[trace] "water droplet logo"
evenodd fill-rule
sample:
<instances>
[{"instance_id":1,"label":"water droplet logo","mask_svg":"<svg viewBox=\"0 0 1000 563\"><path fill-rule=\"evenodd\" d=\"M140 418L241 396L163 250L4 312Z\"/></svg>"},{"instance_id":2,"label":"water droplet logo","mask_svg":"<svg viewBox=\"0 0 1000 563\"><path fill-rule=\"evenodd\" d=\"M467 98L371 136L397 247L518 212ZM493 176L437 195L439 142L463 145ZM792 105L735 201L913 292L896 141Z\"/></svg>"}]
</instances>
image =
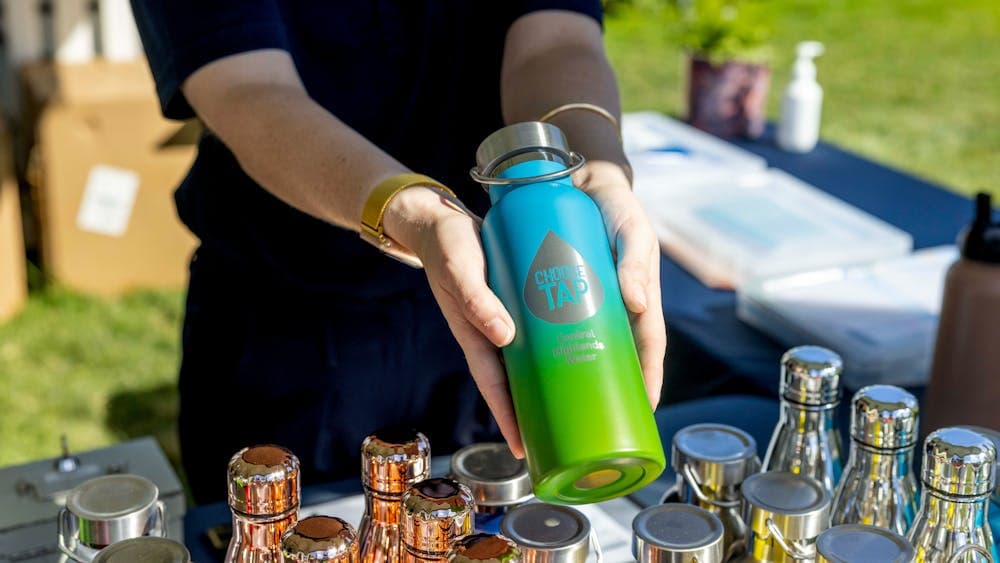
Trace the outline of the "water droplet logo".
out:
<instances>
[{"instance_id":1,"label":"water droplet logo","mask_svg":"<svg viewBox=\"0 0 1000 563\"><path fill-rule=\"evenodd\" d=\"M601 282L591 267L571 245L553 232L548 231L533 260L524 284L523 297L530 311L537 317L550 323L561 324L580 322L596 314L605 299Z\"/></svg>"}]
</instances>

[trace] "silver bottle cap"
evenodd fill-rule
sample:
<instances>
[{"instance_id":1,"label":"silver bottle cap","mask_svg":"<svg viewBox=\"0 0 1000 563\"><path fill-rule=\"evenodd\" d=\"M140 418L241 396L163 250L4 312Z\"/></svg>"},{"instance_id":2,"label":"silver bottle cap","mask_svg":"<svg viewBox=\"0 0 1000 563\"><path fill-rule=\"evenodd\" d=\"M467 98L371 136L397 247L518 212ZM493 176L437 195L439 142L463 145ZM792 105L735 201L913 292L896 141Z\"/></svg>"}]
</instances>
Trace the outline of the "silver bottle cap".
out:
<instances>
[{"instance_id":1,"label":"silver bottle cap","mask_svg":"<svg viewBox=\"0 0 1000 563\"><path fill-rule=\"evenodd\" d=\"M632 546L633 556L641 563L670 563L677 562L722 563L724 552L723 546L724 528L723 523L717 516L706 510L696 506L679 503L669 503L649 507L641 511L633 520L633 541Z\"/></svg>"},{"instance_id":2,"label":"silver bottle cap","mask_svg":"<svg viewBox=\"0 0 1000 563\"><path fill-rule=\"evenodd\" d=\"M976 426L963 426L963 427L979 433L993 441L994 445L998 452L996 468L997 474L997 483L992 496L992 502L995 504L1000 505L1000 431L985 428Z\"/></svg>"},{"instance_id":3,"label":"silver bottle cap","mask_svg":"<svg viewBox=\"0 0 1000 563\"><path fill-rule=\"evenodd\" d=\"M509 506L523 503L533 497L531 479L525 462L514 457L505 443L480 443L467 446L455 452L451 458L450 474L453 479L469 487L478 506L490 507Z\"/></svg>"},{"instance_id":4,"label":"silver bottle cap","mask_svg":"<svg viewBox=\"0 0 1000 563\"><path fill-rule=\"evenodd\" d=\"M747 503L750 517L749 527L758 533L766 533L766 523L770 518L785 537L794 540L813 539L829 526L830 494L818 480L801 475L788 472L765 472L752 475L743 480L741 491Z\"/></svg>"},{"instance_id":5,"label":"silver bottle cap","mask_svg":"<svg viewBox=\"0 0 1000 563\"><path fill-rule=\"evenodd\" d=\"M829 349L817 346L799 346L786 351L781 360L781 397L789 401L810 406L820 406L838 403L840 396L840 375L843 369L842 357Z\"/></svg>"},{"instance_id":6,"label":"silver bottle cap","mask_svg":"<svg viewBox=\"0 0 1000 563\"><path fill-rule=\"evenodd\" d=\"M590 522L582 512L567 506L531 502L514 508L504 515L500 525L501 534L515 542L522 551L522 560L540 563L585 563L590 550L589 546L591 527Z\"/></svg>"},{"instance_id":7,"label":"silver bottle cap","mask_svg":"<svg viewBox=\"0 0 1000 563\"><path fill-rule=\"evenodd\" d=\"M558 127L546 122L522 122L509 125L496 131L483 140L476 152L476 161L480 173L485 176L494 177L507 168L524 160L556 160L568 166L570 160L568 143L563 133ZM530 155L523 158L517 158L523 155Z\"/></svg>"},{"instance_id":8,"label":"silver bottle cap","mask_svg":"<svg viewBox=\"0 0 1000 563\"><path fill-rule=\"evenodd\" d=\"M983 435L966 428L956 427L949 427L935 430L925 439L922 472L922 480L927 487L941 493L959 496L977 496L992 494L996 485L995 479L997 451L992 441Z\"/></svg>"},{"instance_id":9,"label":"silver bottle cap","mask_svg":"<svg viewBox=\"0 0 1000 563\"><path fill-rule=\"evenodd\" d=\"M163 513L157 502L159 489L153 482L143 476L131 474L117 474L92 478L73 488L68 494L65 505L65 513L62 534L74 536L61 538L69 545L76 541L90 548L102 548L122 540L148 535L162 535L156 531L162 528L163 522L158 522Z\"/></svg>"},{"instance_id":10,"label":"silver bottle cap","mask_svg":"<svg viewBox=\"0 0 1000 563\"><path fill-rule=\"evenodd\" d=\"M912 394L901 388L889 385L872 385L863 388L856 392L852 400L851 431L852 438L861 444L880 449L894 449L912 447L917 443L919 406L917 400Z\"/></svg>"},{"instance_id":11,"label":"silver bottle cap","mask_svg":"<svg viewBox=\"0 0 1000 563\"><path fill-rule=\"evenodd\" d=\"M93 563L191 563L191 557L187 548L181 543L172 539L157 537L138 537L115 543L101 550L93 559Z\"/></svg>"},{"instance_id":12,"label":"silver bottle cap","mask_svg":"<svg viewBox=\"0 0 1000 563\"><path fill-rule=\"evenodd\" d=\"M759 471L756 441L743 430L723 424L704 423L687 426L675 434L672 443L672 465L675 471L682 472L685 465L689 466L699 479L699 483L711 488L733 485L738 485L748 475Z\"/></svg>"},{"instance_id":13,"label":"silver bottle cap","mask_svg":"<svg viewBox=\"0 0 1000 563\"><path fill-rule=\"evenodd\" d=\"M832 527L821 533L816 541L817 563L911 563L915 555L915 550L905 538L889 530L873 526L857 524L845 524Z\"/></svg>"}]
</instances>

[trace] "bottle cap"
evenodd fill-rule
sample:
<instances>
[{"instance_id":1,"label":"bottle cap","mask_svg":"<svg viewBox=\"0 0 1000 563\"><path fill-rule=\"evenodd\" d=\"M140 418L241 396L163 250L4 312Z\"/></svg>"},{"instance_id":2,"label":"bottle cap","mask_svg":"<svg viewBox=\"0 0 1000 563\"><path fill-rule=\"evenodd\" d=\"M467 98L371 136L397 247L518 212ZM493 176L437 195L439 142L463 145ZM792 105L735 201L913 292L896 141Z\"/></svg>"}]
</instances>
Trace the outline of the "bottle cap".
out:
<instances>
[{"instance_id":1,"label":"bottle cap","mask_svg":"<svg viewBox=\"0 0 1000 563\"><path fill-rule=\"evenodd\" d=\"M856 392L852 400L851 431L852 438L861 444L880 449L893 449L911 447L917 443L918 421L919 408L917 399L910 393L899 387L888 385L872 385L863 388Z\"/></svg>"},{"instance_id":2,"label":"bottle cap","mask_svg":"<svg viewBox=\"0 0 1000 563\"><path fill-rule=\"evenodd\" d=\"M69 512L72 521L63 532L73 534L76 538L62 538L68 546L78 542L92 549L100 549L118 541L150 534L149 530L156 523L158 490L155 484L143 476L131 474L117 474L92 478L74 487L66 497L65 510Z\"/></svg>"},{"instance_id":3,"label":"bottle cap","mask_svg":"<svg viewBox=\"0 0 1000 563\"><path fill-rule=\"evenodd\" d=\"M1000 505L1000 431L974 426L961 426L973 431L979 433L988 438L993 442L998 453L997 458L997 463L995 471L997 472L997 485L994 490L992 498L992 502L995 504Z\"/></svg>"},{"instance_id":4,"label":"bottle cap","mask_svg":"<svg viewBox=\"0 0 1000 563\"><path fill-rule=\"evenodd\" d=\"M985 193L979 193L976 198L975 205L975 216L973 222L961 231L959 238L959 244L962 256L971 260L995 264L1000 264L1000 222L992 221L992 211L990 194Z\"/></svg>"},{"instance_id":5,"label":"bottle cap","mask_svg":"<svg viewBox=\"0 0 1000 563\"><path fill-rule=\"evenodd\" d=\"M722 563L724 552L723 546L724 528L722 521L715 515L700 507L679 503L669 503L647 507L640 512L633 520L633 555L640 563L655 563L675 561L693 561L708 563Z\"/></svg>"},{"instance_id":6,"label":"bottle cap","mask_svg":"<svg viewBox=\"0 0 1000 563\"><path fill-rule=\"evenodd\" d=\"M903 537L889 530L869 525L853 524L845 524L832 527L821 533L816 541L817 563L910 563L914 559L915 551L911 544Z\"/></svg>"},{"instance_id":7,"label":"bottle cap","mask_svg":"<svg viewBox=\"0 0 1000 563\"><path fill-rule=\"evenodd\" d=\"M793 79L803 79L810 80L815 78L816 74L815 62L812 59L824 53L824 48L823 44L817 41L802 41L797 44L796 49L796 60L792 70Z\"/></svg>"},{"instance_id":8,"label":"bottle cap","mask_svg":"<svg viewBox=\"0 0 1000 563\"><path fill-rule=\"evenodd\" d=\"M98 552L92 561L96 563L191 563L191 557L187 548L181 543L175 540L159 537L144 536L120 541L110 545Z\"/></svg>"},{"instance_id":9,"label":"bottle cap","mask_svg":"<svg viewBox=\"0 0 1000 563\"><path fill-rule=\"evenodd\" d=\"M540 502L524 504L514 508L505 514L500 523L501 533L516 543L522 551L523 561L541 561L557 563L584 563L589 555L591 527L590 522L582 512L569 506L555 505Z\"/></svg>"},{"instance_id":10,"label":"bottle cap","mask_svg":"<svg viewBox=\"0 0 1000 563\"><path fill-rule=\"evenodd\" d=\"M430 444L425 435L412 429L384 428L366 437L362 444L361 460L362 468L362 484L367 488L379 493L401 495L415 483L429 477L430 467Z\"/></svg>"},{"instance_id":11,"label":"bottle cap","mask_svg":"<svg viewBox=\"0 0 1000 563\"><path fill-rule=\"evenodd\" d=\"M424 553L439 554L448 553L455 539L470 534L473 530L475 503L471 492L466 486L448 478L432 478L415 483L402 497L402 539L404 544L410 548Z\"/></svg>"},{"instance_id":12,"label":"bottle cap","mask_svg":"<svg viewBox=\"0 0 1000 563\"><path fill-rule=\"evenodd\" d=\"M672 464L675 471L680 473L685 465L689 466L704 487L713 490L721 487L738 485L746 476L758 471L760 467L755 439L742 430L725 424L704 423L690 425L675 433L672 443Z\"/></svg>"},{"instance_id":13,"label":"bottle cap","mask_svg":"<svg viewBox=\"0 0 1000 563\"><path fill-rule=\"evenodd\" d=\"M229 504L232 510L251 516L275 516L298 508L300 499L300 463L297 457L284 447L270 444L265 444L243 448L233 455L228 466L228 492Z\"/></svg>"},{"instance_id":14,"label":"bottle cap","mask_svg":"<svg viewBox=\"0 0 1000 563\"><path fill-rule=\"evenodd\" d=\"M359 556L359 544L355 527L340 518L325 516L312 516L298 521L283 537L281 541L282 556L288 561L312 562L325 561L339 561L345 563L354 563Z\"/></svg>"},{"instance_id":15,"label":"bottle cap","mask_svg":"<svg viewBox=\"0 0 1000 563\"><path fill-rule=\"evenodd\" d=\"M521 553L518 547L513 542L502 536L498 535L478 533L467 536L456 541L448 557L448 561L458 563L473 563L477 562L492 563L516 563L521 561Z\"/></svg>"},{"instance_id":16,"label":"bottle cap","mask_svg":"<svg viewBox=\"0 0 1000 563\"><path fill-rule=\"evenodd\" d=\"M817 346L799 346L786 351L781 360L781 396L786 400L809 406L821 406L837 404L840 397L840 375L843 369L843 363L840 356L829 349Z\"/></svg>"},{"instance_id":17,"label":"bottle cap","mask_svg":"<svg viewBox=\"0 0 1000 563\"><path fill-rule=\"evenodd\" d=\"M476 161L480 173L485 176L494 177L507 168L525 160L553 160L569 166L569 146L563 133L558 127L546 122L531 121L512 124L497 130L482 141L476 152Z\"/></svg>"},{"instance_id":18,"label":"bottle cap","mask_svg":"<svg viewBox=\"0 0 1000 563\"><path fill-rule=\"evenodd\" d=\"M983 435L966 428L956 427L949 427L935 430L925 439L922 472L922 478L926 487L943 494L958 496L978 496L991 494L996 486L995 477L997 451L992 441Z\"/></svg>"},{"instance_id":19,"label":"bottle cap","mask_svg":"<svg viewBox=\"0 0 1000 563\"><path fill-rule=\"evenodd\" d=\"M792 540L808 540L816 537L829 526L830 494L818 480L803 475L786 472L765 472L751 475L744 480L741 486L741 491L747 503L750 517L749 526L756 533L766 537L770 535L766 523L770 518L785 537Z\"/></svg>"},{"instance_id":20,"label":"bottle cap","mask_svg":"<svg viewBox=\"0 0 1000 563\"><path fill-rule=\"evenodd\" d=\"M468 486L474 497L477 506L508 506L522 503L532 498L532 484L525 461L514 457L505 443L478 443L461 448L452 455L450 473L452 478Z\"/></svg>"}]
</instances>

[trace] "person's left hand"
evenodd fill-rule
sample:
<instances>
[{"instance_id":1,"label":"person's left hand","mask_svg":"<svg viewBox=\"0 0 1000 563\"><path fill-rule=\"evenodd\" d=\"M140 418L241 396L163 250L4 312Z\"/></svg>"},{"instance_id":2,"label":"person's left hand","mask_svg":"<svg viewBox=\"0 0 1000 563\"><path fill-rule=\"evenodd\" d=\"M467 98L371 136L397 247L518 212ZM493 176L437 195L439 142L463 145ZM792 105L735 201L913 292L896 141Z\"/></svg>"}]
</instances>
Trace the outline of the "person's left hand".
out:
<instances>
[{"instance_id":1,"label":"person's left hand","mask_svg":"<svg viewBox=\"0 0 1000 563\"><path fill-rule=\"evenodd\" d=\"M667 343L666 328L661 305L660 278L660 251L657 237L651 223L632 192L630 179L622 165L606 161L589 161L573 177L573 183L596 202L603 216L616 265L623 299L628 310L648 396L653 410L659 403L663 377L663 365Z\"/></svg>"}]
</instances>

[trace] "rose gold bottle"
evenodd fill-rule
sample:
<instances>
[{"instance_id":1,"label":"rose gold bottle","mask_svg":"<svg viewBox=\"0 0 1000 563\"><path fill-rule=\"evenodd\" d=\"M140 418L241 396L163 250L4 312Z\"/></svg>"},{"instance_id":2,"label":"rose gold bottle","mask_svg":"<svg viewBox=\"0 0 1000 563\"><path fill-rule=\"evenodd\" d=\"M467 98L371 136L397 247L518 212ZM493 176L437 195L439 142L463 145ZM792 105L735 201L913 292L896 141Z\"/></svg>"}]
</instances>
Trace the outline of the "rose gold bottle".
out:
<instances>
[{"instance_id":1,"label":"rose gold bottle","mask_svg":"<svg viewBox=\"0 0 1000 563\"><path fill-rule=\"evenodd\" d=\"M362 563L397 563L401 558L400 530L400 505L403 494L414 484L429 477L430 465L430 443L420 432L384 429L368 436L363 442L361 455L362 479L366 497L366 507L359 529Z\"/></svg>"},{"instance_id":2,"label":"rose gold bottle","mask_svg":"<svg viewBox=\"0 0 1000 563\"><path fill-rule=\"evenodd\" d=\"M401 559L402 563L413 563L447 561L449 554L457 540L472 533L475 509L474 498L469 488L451 479L443 478L432 478L417 483L404 494L402 501L402 541L404 548Z\"/></svg>"},{"instance_id":3,"label":"rose gold bottle","mask_svg":"<svg viewBox=\"0 0 1000 563\"><path fill-rule=\"evenodd\" d=\"M356 531L352 525L340 518L325 516L311 516L298 521L282 538L282 553L286 562L294 562L317 563L321 562L344 563L357 563L359 559L359 544Z\"/></svg>"},{"instance_id":4,"label":"rose gold bottle","mask_svg":"<svg viewBox=\"0 0 1000 563\"><path fill-rule=\"evenodd\" d=\"M300 500L300 466L298 458L285 448L274 445L258 445L240 450L231 458L228 468L228 498L233 517L233 533L225 559L226 563L282 563L281 540L286 531L294 525L297 519Z\"/></svg>"}]
</instances>

